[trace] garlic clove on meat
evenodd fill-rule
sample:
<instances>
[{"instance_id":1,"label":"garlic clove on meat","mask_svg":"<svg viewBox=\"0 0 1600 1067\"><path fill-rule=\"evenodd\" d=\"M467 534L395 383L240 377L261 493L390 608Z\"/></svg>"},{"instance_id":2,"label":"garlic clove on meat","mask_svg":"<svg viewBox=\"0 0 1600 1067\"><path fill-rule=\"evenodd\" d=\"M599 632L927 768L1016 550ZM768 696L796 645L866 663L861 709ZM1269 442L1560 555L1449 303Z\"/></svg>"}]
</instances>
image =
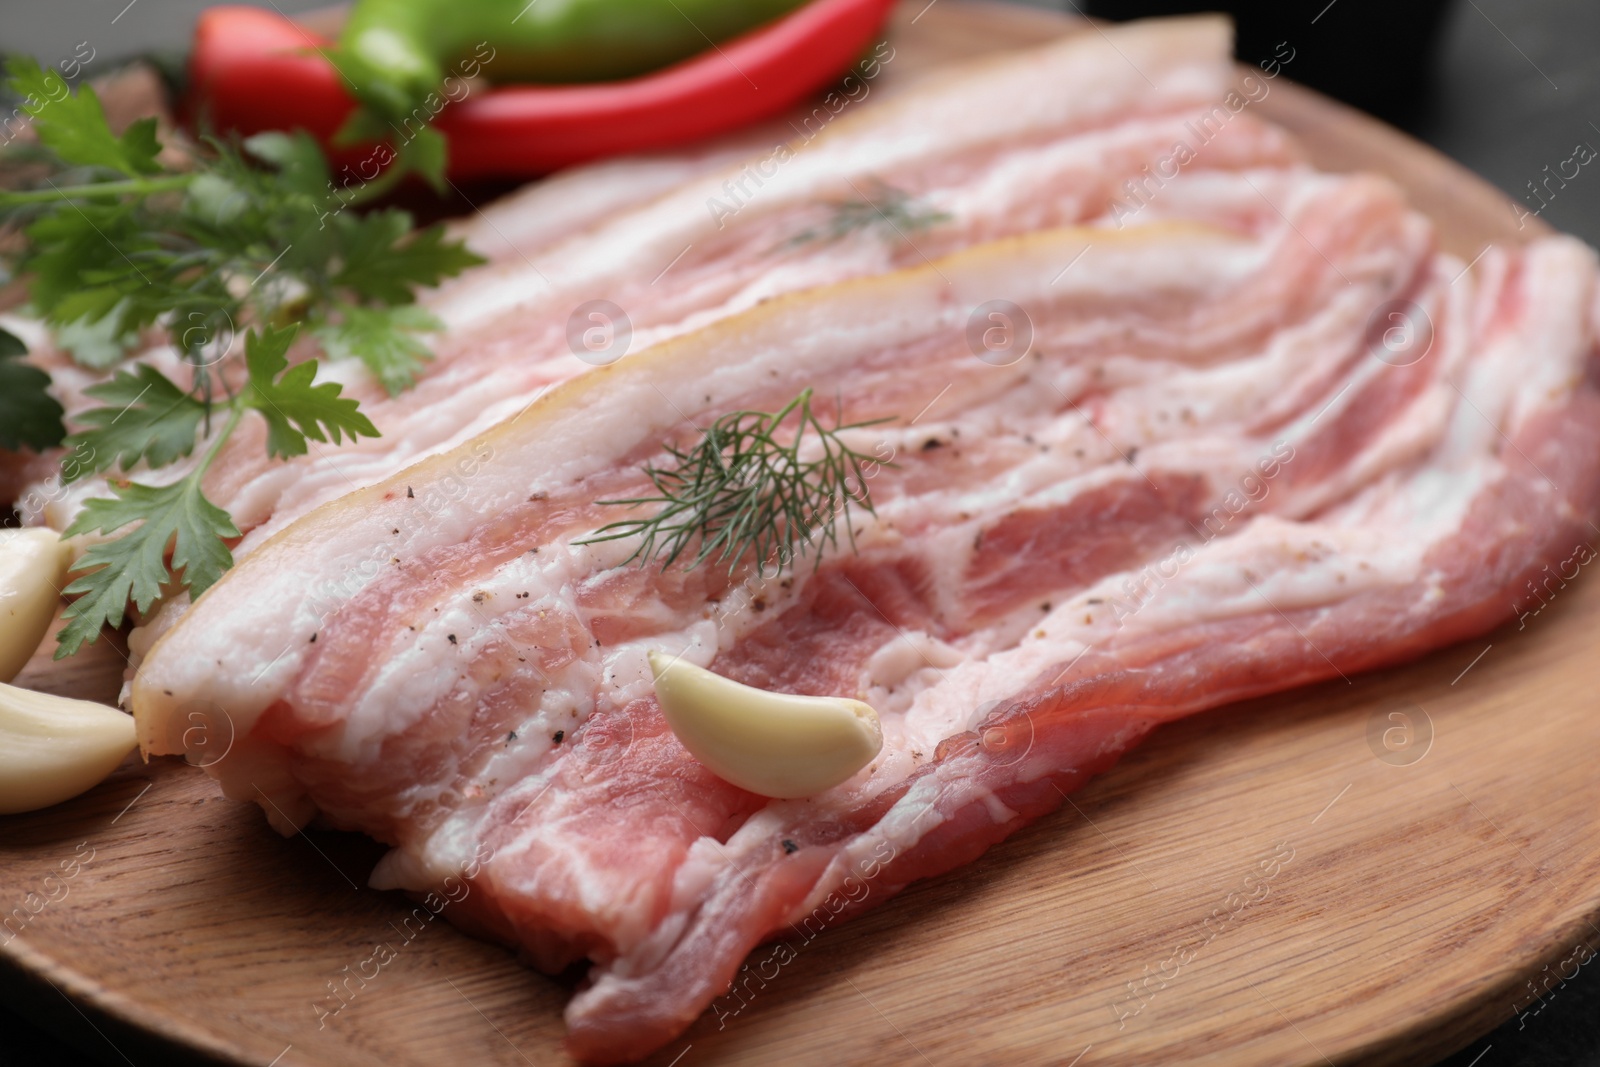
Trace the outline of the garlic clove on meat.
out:
<instances>
[{"instance_id":1,"label":"garlic clove on meat","mask_svg":"<svg viewBox=\"0 0 1600 1067\"><path fill-rule=\"evenodd\" d=\"M882 733L877 714L869 705L853 699L773 693L739 683L678 659L653 651L649 657L662 713L684 747L712 772L733 784L757 794L778 798L796 798L814 795L846 781L868 764L882 749Z\"/></svg>"}]
</instances>

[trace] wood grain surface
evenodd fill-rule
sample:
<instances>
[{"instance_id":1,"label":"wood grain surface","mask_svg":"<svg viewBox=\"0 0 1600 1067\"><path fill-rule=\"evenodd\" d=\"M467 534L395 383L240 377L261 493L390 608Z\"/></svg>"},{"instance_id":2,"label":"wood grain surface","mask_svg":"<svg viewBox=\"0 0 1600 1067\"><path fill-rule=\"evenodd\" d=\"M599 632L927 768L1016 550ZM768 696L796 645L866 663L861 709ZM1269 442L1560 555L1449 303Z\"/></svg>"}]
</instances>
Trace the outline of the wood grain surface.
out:
<instances>
[{"instance_id":1,"label":"wood grain surface","mask_svg":"<svg viewBox=\"0 0 1600 1067\"><path fill-rule=\"evenodd\" d=\"M1064 806L958 872L926 882L810 943L739 1011L707 1016L650 1062L681 1067L720 1063L873 1064L1219 1064L1418 1063L1450 1051L1500 1022L1600 949L1600 789L1593 638L1600 615L1595 579L1580 573L1538 615L1409 666L1219 710L1168 727ZM73 803L0 822L0 912L14 916L29 892L46 906L0 933L0 974L7 992L67 1028L93 1027L129 1061L341 1066L563 1064L561 1010L576 980L543 977L439 921L405 928L410 902L363 888L381 848L352 834L274 835L254 807L224 800L211 780L177 761L129 762L107 783ZM1444 245L1469 260L1489 241L1524 238L1501 195L1425 147L1278 78L1258 110L1301 134L1319 166L1387 172L1438 222ZM1081 27L1044 12L954 0L916 0L897 15L887 88L946 59L1036 42ZM63 667L37 656L20 684L110 700L124 668L118 649L103 645ZM328 986L369 961L380 943L394 954L335 1015Z\"/></svg>"}]
</instances>

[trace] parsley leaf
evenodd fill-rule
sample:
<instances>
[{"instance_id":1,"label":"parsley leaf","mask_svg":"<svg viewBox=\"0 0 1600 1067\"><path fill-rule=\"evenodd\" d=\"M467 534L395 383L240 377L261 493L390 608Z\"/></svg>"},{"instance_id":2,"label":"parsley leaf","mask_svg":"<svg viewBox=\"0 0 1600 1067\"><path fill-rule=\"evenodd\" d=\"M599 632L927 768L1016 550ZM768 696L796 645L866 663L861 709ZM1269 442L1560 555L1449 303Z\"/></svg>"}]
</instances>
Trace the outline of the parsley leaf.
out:
<instances>
[{"instance_id":1,"label":"parsley leaf","mask_svg":"<svg viewBox=\"0 0 1600 1067\"><path fill-rule=\"evenodd\" d=\"M118 627L130 600L139 612L145 612L180 571L192 595L199 596L233 563L226 539L240 536L228 513L207 500L200 489L204 466L169 486L150 486L134 483L112 488L116 499L90 499L76 520L64 532L65 537L96 532L110 534L136 522L139 526L114 540L94 545L80 559L76 569L88 571L65 588L65 594L80 595L65 611L68 624L58 636L57 660L73 654L84 644L96 641L103 623ZM171 564L166 560L171 545Z\"/></svg>"},{"instance_id":2,"label":"parsley leaf","mask_svg":"<svg viewBox=\"0 0 1600 1067\"><path fill-rule=\"evenodd\" d=\"M39 451L60 444L65 433L62 407L47 390L51 380L45 372L22 361L27 349L22 341L7 331L0 329L0 449L15 451L23 447Z\"/></svg>"},{"instance_id":3,"label":"parsley leaf","mask_svg":"<svg viewBox=\"0 0 1600 1067\"><path fill-rule=\"evenodd\" d=\"M358 358L377 377L392 397L411 385L419 371L431 357L429 349L416 337L416 333L441 330L444 324L428 311L415 305L392 307L365 307L346 305L340 309L339 321L318 327L317 334L330 358Z\"/></svg>"},{"instance_id":4,"label":"parsley leaf","mask_svg":"<svg viewBox=\"0 0 1600 1067\"><path fill-rule=\"evenodd\" d=\"M120 626L130 600L141 614L171 585L185 586L198 597L233 564L227 540L241 535L228 514L205 497L201 486L206 471L247 410L258 411L266 421L268 453L278 457L305 454L308 440L340 442L344 436L378 436L375 428L337 383L314 384L316 361L290 366L286 356L299 327L250 331L245 340L247 386L222 405L230 416L195 469L171 485L112 484L113 499L92 499L63 534L115 533L131 525L133 529L86 551L77 569L85 572L64 591L81 595L67 609L68 624L59 635L58 659L97 639L102 625ZM124 468L142 458L157 467L191 451L207 406L149 367L143 366L90 389L91 394L113 406L93 409L82 418L92 426L71 439L103 469L119 459Z\"/></svg>"},{"instance_id":5,"label":"parsley leaf","mask_svg":"<svg viewBox=\"0 0 1600 1067\"><path fill-rule=\"evenodd\" d=\"M411 303L415 287L435 285L445 277L456 275L466 268L485 262L458 242L445 242L446 231L442 223L411 234L410 215L396 210L384 210L361 217L347 217L342 267L332 278L334 285L350 289L364 298L390 304Z\"/></svg>"},{"instance_id":6,"label":"parsley leaf","mask_svg":"<svg viewBox=\"0 0 1600 1067\"><path fill-rule=\"evenodd\" d=\"M32 302L53 326L82 328L86 336L71 339L92 358L132 347L144 327L163 323L198 365L208 365L220 341L242 322L300 319L317 327L347 305L411 304L416 286L430 286L484 261L438 226L414 233L409 213L389 208L363 215L351 209L369 190L334 191L316 143L302 133L257 135L243 148L212 141L216 156L195 173L149 180L160 188L146 196L65 201L27 226L29 245L18 266L33 275ZM347 344L358 348L373 331L346 331ZM390 365L393 344L369 358ZM279 168L265 171L247 161L245 153ZM392 389L409 383L404 374L385 378ZM92 193L97 185L64 191Z\"/></svg>"},{"instance_id":7,"label":"parsley leaf","mask_svg":"<svg viewBox=\"0 0 1600 1067\"><path fill-rule=\"evenodd\" d=\"M90 427L68 436L66 444L93 458L87 464L77 468L67 480L110 468L114 463L126 472L142 459L152 468L162 467L192 452L200 424L207 414L205 405L148 364L136 364L133 372L119 369L111 380L88 388L85 393L107 406L90 409L75 416L75 420Z\"/></svg>"},{"instance_id":8,"label":"parsley leaf","mask_svg":"<svg viewBox=\"0 0 1600 1067\"><path fill-rule=\"evenodd\" d=\"M83 319L98 323L125 300L148 299L148 275L141 274L132 259L159 250L155 238L144 230L137 215L120 204L85 204L39 217L25 231L31 246L21 261L21 273L31 274L30 300L40 313L55 325ZM135 314L131 305L124 306L118 333L126 333L154 319L154 315Z\"/></svg>"},{"instance_id":9,"label":"parsley leaf","mask_svg":"<svg viewBox=\"0 0 1600 1067\"><path fill-rule=\"evenodd\" d=\"M411 140L402 146L401 157L402 164L420 176L438 193L445 192L448 145L443 135L431 128L423 127L414 134Z\"/></svg>"},{"instance_id":10,"label":"parsley leaf","mask_svg":"<svg viewBox=\"0 0 1600 1067\"><path fill-rule=\"evenodd\" d=\"M276 168L278 182L287 191L310 197L321 198L326 196L330 187L328 166L320 148L312 137L303 130L297 130L292 134L266 131L244 140L244 149L253 157Z\"/></svg>"},{"instance_id":11,"label":"parsley leaf","mask_svg":"<svg viewBox=\"0 0 1600 1067\"><path fill-rule=\"evenodd\" d=\"M267 451L278 458L306 454L307 440L341 442L341 433L353 440L359 436L378 437L379 433L367 417L359 412L357 400L341 397L341 385L331 382L313 385L317 364L312 360L290 367L285 354L298 329L292 326L284 329L266 328L260 335L253 331L246 337L246 359L249 375L249 388L242 398L245 404L259 412L268 423Z\"/></svg>"},{"instance_id":12,"label":"parsley leaf","mask_svg":"<svg viewBox=\"0 0 1600 1067\"><path fill-rule=\"evenodd\" d=\"M106 371L122 361L129 352L121 337L120 322L127 303L123 301L114 306L101 320L77 319L56 327L55 338L57 346L67 352L73 362L88 369Z\"/></svg>"},{"instance_id":13,"label":"parsley leaf","mask_svg":"<svg viewBox=\"0 0 1600 1067\"><path fill-rule=\"evenodd\" d=\"M156 158L160 151L154 117L133 122L119 138L111 132L95 90L86 84L74 94L58 71L44 71L32 57L14 57L7 64L10 91L23 99L23 108L34 120L34 127L41 143L54 151L61 160L71 165L104 167L132 177L156 174L162 169Z\"/></svg>"}]
</instances>

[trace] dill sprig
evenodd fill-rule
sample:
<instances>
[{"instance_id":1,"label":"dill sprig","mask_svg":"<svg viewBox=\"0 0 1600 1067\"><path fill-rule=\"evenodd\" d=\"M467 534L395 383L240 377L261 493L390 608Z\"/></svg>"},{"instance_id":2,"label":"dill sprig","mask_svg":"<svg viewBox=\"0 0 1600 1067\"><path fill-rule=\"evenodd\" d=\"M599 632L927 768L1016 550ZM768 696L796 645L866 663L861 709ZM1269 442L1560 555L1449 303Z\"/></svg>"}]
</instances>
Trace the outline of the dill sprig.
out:
<instances>
[{"instance_id":1,"label":"dill sprig","mask_svg":"<svg viewBox=\"0 0 1600 1067\"><path fill-rule=\"evenodd\" d=\"M776 573L793 564L805 544L816 542L815 563L819 563L825 547L838 547L838 518L842 514L849 544L856 546L849 516L853 504L874 515L864 465L881 465L874 457L851 448L840 436L845 432L888 422L890 417L844 425L837 413L832 428L824 424L812 409L813 390L809 387L776 413L742 410L723 415L703 430L691 447L665 446L672 465L644 467L657 495L597 502L605 505L658 507L651 516L608 523L578 545L641 536L641 543L625 562L659 559L664 570L697 545L686 570L710 561L736 568L748 553L763 565L775 559Z\"/></svg>"},{"instance_id":2,"label":"dill sprig","mask_svg":"<svg viewBox=\"0 0 1600 1067\"><path fill-rule=\"evenodd\" d=\"M885 239L901 238L950 220L950 214L931 207L904 191L880 181L875 184L875 197L831 202L829 206L832 212L825 225L806 229L790 239L789 246L803 245L816 241L836 241L858 231L877 229Z\"/></svg>"}]
</instances>

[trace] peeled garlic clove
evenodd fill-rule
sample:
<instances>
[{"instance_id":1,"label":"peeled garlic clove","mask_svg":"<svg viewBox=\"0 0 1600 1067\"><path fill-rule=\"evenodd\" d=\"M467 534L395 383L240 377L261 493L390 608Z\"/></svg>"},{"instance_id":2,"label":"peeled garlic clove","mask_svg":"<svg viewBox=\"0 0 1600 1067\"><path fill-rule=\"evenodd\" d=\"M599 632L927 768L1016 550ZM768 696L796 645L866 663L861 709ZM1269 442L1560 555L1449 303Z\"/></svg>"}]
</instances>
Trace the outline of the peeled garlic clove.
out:
<instances>
[{"instance_id":1,"label":"peeled garlic clove","mask_svg":"<svg viewBox=\"0 0 1600 1067\"><path fill-rule=\"evenodd\" d=\"M675 658L652 651L649 657L663 714L681 743L693 756L719 777L751 792L775 798L800 798L820 793L851 778L877 755L883 745L878 715L869 705L852 699L778 694L741 684Z\"/></svg>"},{"instance_id":2,"label":"peeled garlic clove","mask_svg":"<svg viewBox=\"0 0 1600 1067\"><path fill-rule=\"evenodd\" d=\"M105 779L135 746L135 725L132 717L110 706L35 692L0 683L0 815L41 809L77 796Z\"/></svg>"},{"instance_id":3,"label":"peeled garlic clove","mask_svg":"<svg viewBox=\"0 0 1600 1067\"><path fill-rule=\"evenodd\" d=\"M68 552L56 533L46 529L0 530L0 682L8 682L17 676L40 645L54 617L68 565Z\"/></svg>"}]
</instances>

